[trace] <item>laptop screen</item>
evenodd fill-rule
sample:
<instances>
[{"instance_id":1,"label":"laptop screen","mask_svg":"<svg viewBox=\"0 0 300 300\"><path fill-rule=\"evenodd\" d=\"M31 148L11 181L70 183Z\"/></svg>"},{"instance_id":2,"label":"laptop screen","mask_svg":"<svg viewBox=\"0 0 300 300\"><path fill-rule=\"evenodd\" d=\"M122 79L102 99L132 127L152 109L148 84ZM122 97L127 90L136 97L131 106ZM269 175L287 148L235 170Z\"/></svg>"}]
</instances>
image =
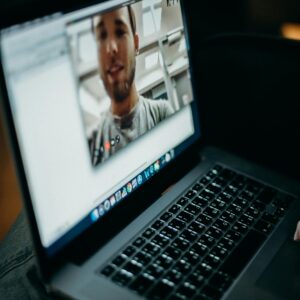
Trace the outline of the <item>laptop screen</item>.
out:
<instances>
[{"instance_id":1,"label":"laptop screen","mask_svg":"<svg viewBox=\"0 0 300 300\"><path fill-rule=\"evenodd\" d=\"M190 75L188 52L188 42L179 1L158 0L126 1L108 1L66 14L60 13L1 30L1 57L10 104L35 216L42 244L50 256L54 254L61 248L95 222L101 222L101 218L112 210L135 190L141 188L146 181L157 174L182 151L199 137L199 128Z\"/></svg>"}]
</instances>

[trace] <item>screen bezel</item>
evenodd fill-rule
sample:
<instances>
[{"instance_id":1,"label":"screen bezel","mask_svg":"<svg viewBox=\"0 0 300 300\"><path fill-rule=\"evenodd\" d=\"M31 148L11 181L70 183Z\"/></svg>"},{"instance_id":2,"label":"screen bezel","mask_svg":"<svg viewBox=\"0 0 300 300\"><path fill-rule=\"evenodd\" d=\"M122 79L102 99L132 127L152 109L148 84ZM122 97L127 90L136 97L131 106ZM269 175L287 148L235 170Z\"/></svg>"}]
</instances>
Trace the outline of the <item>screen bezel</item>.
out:
<instances>
[{"instance_id":1,"label":"screen bezel","mask_svg":"<svg viewBox=\"0 0 300 300\"><path fill-rule=\"evenodd\" d=\"M24 203L27 213L38 260L42 276L44 280L49 281L52 275L61 265L72 257L78 261L82 261L92 252L100 247L119 232L142 212L159 198L163 191L178 180L194 166L198 159L199 146L201 146L200 129L199 106L193 67L193 56L189 46L188 51L194 98L193 105L193 114L195 129L195 134L183 143L189 145L180 155L160 172L143 185L143 188L136 191L130 195L126 201L121 202L118 206L100 221L95 223L52 257L48 257L45 249L42 245L34 212L29 189L22 160L15 127L5 82L3 67L0 60L0 83L2 91L3 105L3 113L13 154ZM93 1L85 2L84 7L82 1L72 1L72 4L67 1L62 1L60 6L45 6L39 10L37 6L29 15L24 14L19 17L15 15L10 24L1 22L1 28L21 22L25 21L24 16L28 20L33 18L35 12L39 16L45 13L53 13L57 11L68 12L74 9L79 9L96 3ZM187 42L189 45L189 35L188 33L189 25L185 17L185 9L184 1L180 1L183 13L183 19ZM99 238L99 232L104 232L106 233ZM81 246L88 243L89 247L83 247ZM13 11L20 11L15 6ZM138 199L144 199L144 201L138 201ZM118 219L118 225L114 222ZM97 1L100 3L106 1Z\"/></svg>"}]
</instances>

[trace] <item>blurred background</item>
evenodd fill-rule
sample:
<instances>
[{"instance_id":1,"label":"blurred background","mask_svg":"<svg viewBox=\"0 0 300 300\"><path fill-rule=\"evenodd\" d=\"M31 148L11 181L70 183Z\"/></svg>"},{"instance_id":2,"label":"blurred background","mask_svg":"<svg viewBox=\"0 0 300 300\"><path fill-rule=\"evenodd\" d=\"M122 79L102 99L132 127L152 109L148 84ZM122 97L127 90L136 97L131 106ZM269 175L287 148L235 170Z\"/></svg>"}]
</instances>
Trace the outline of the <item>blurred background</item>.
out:
<instances>
[{"instance_id":1,"label":"blurred background","mask_svg":"<svg viewBox=\"0 0 300 300\"><path fill-rule=\"evenodd\" d=\"M263 35L267 37L276 37L286 39L291 39L296 41L300 39L300 1L294 0L232 0L228 1L220 0L202 0L200 1L188 1L188 20L192 26L192 34L191 43L197 48L202 40L218 35L235 33L248 34ZM0 241L17 216L22 206L20 199L10 153L0 119ZM0 5L1 17L0 23L8 22L11 18L11 8L15 14L22 17L24 11L34 16L35 10L41 9L46 12L49 9L54 7L61 1L55 0L47 2L39 0L11 0L9 1L2 1ZM146 47L145 51L141 51L140 58L144 62L140 63L146 67L146 59L149 66L153 67L153 71L158 65L155 47L149 48ZM157 27L162 18L160 15L159 1L150 1L148 7L141 7L145 11L144 18L150 18L149 11L154 12L154 19L150 22L155 22ZM94 90L93 83L96 79L92 72L87 72L82 78L83 85L88 93L93 94ZM149 97L163 97L165 93L165 84L159 84L151 90ZM82 41L91 39L88 34L77 32L74 28L75 36L79 35ZM83 52L83 59L89 59L90 55L96 54L88 51ZM84 43L82 43L78 40L71 42L78 47L84 47ZM182 35L175 41L180 48ZM20 5L18 10L13 10L16 4ZM72 0L66 0L66 3L71 4ZM90 107L93 107L93 101L90 101ZM150 91L144 90L145 96ZM87 118L94 119L92 115ZM86 111L91 111L87 106ZM144 28L145 31L150 28ZM146 57L147 50L149 50Z\"/></svg>"},{"instance_id":2,"label":"blurred background","mask_svg":"<svg viewBox=\"0 0 300 300\"><path fill-rule=\"evenodd\" d=\"M300 2L296 0L233 0L229 1L211 0L204 0L202 1L197 1L188 6L190 16L190 20L193 25L193 31L197 34L200 39L209 37L220 34L229 33L248 33L289 38L296 39L300 39Z\"/></svg>"}]
</instances>

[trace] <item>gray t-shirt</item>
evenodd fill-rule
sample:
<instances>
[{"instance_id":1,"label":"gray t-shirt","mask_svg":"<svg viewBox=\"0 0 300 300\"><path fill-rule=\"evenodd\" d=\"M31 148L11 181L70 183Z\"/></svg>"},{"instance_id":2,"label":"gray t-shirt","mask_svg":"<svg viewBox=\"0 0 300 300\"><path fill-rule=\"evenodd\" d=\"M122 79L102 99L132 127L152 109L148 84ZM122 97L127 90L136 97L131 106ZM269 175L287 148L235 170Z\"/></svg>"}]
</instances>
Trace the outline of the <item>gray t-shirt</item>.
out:
<instances>
[{"instance_id":1,"label":"gray t-shirt","mask_svg":"<svg viewBox=\"0 0 300 300\"><path fill-rule=\"evenodd\" d=\"M163 120L174 112L168 101L162 100L150 100L140 96L136 106L127 115L120 117L113 115L110 110L102 114L100 124L95 134L91 145L92 157L92 162L94 166L105 160L122 148L149 130L156 126L159 122Z\"/></svg>"}]
</instances>

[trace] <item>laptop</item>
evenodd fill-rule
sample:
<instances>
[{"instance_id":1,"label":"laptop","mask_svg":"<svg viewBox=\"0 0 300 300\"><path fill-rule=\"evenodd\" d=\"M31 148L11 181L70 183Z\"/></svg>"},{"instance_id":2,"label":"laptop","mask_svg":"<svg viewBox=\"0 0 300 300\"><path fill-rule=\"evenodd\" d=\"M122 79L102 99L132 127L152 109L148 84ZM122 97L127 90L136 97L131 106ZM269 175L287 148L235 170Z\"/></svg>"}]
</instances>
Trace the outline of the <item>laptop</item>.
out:
<instances>
[{"instance_id":1,"label":"laptop","mask_svg":"<svg viewBox=\"0 0 300 300\"><path fill-rule=\"evenodd\" d=\"M195 80L190 42L188 17L184 10L189 1L153 0L111 0L111 1L60 3L44 9L38 7L20 17L12 13L9 21L2 26L0 39L1 59L1 86L3 97L1 109L4 115L14 155L25 205L33 237L41 277L50 293L73 299L297 299L300 294L300 246L292 238L300 209L298 184L280 175L216 148L204 145L202 138L201 115L201 99L197 95L197 87L202 84Z\"/></svg>"}]
</instances>

